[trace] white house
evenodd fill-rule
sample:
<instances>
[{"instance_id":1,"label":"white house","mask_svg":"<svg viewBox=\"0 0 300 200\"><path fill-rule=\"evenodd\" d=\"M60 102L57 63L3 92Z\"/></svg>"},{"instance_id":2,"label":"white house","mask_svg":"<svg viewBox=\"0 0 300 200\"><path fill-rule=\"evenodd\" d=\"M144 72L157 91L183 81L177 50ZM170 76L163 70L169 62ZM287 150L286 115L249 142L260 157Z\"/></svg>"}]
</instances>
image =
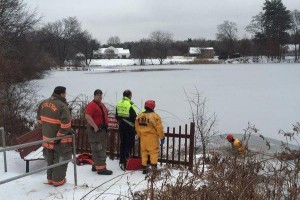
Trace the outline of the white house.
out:
<instances>
[{"instance_id":1,"label":"white house","mask_svg":"<svg viewBox=\"0 0 300 200\"><path fill-rule=\"evenodd\" d=\"M117 48L111 46L107 48L102 48L93 51L93 57L96 58L106 58L111 59L116 58L123 59L128 58L130 57L130 53L129 49Z\"/></svg>"},{"instance_id":2,"label":"white house","mask_svg":"<svg viewBox=\"0 0 300 200\"><path fill-rule=\"evenodd\" d=\"M298 53L299 51L299 46L297 43L296 47L294 44L287 44L281 47L285 50L284 51L285 56L295 56L295 49Z\"/></svg>"},{"instance_id":3,"label":"white house","mask_svg":"<svg viewBox=\"0 0 300 200\"><path fill-rule=\"evenodd\" d=\"M189 50L189 56L193 56L205 58L213 58L215 54L214 49L213 47L190 47Z\"/></svg>"}]
</instances>

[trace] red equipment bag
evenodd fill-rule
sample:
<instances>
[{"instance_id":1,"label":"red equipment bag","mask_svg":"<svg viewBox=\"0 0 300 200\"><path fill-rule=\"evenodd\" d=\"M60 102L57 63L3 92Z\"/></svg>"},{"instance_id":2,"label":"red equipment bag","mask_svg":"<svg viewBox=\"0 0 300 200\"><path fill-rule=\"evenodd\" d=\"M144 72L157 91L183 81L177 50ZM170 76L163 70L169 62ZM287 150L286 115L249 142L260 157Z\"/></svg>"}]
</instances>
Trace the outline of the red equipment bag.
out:
<instances>
[{"instance_id":1,"label":"red equipment bag","mask_svg":"<svg viewBox=\"0 0 300 200\"><path fill-rule=\"evenodd\" d=\"M77 156L76 160L76 164L79 165L83 165L88 164L92 165L93 163L92 156L91 154L87 154L83 153L85 154L79 154L81 155Z\"/></svg>"},{"instance_id":2,"label":"red equipment bag","mask_svg":"<svg viewBox=\"0 0 300 200\"><path fill-rule=\"evenodd\" d=\"M141 162L141 158L139 157L132 157L128 159L127 162L126 166L126 170L141 170L142 168Z\"/></svg>"}]
</instances>

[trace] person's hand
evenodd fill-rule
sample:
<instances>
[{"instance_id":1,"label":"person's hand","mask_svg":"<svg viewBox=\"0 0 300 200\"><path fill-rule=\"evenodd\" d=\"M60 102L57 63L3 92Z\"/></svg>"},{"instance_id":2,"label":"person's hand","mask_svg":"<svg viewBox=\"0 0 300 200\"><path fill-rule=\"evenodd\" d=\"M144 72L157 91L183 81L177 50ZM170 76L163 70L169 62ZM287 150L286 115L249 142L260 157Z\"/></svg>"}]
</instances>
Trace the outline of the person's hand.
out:
<instances>
[{"instance_id":1,"label":"person's hand","mask_svg":"<svg viewBox=\"0 0 300 200\"><path fill-rule=\"evenodd\" d=\"M95 133L99 131L99 130L98 126L95 126L94 129Z\"/></svg>"},{"instance_id":2,"label":"person's hand","mask_svg":"<svg viewBox=\"0 0 300 200\"><path fill-rule=\"evenodd\" d=\"M164 138L160 140L160 146L163 146L165 141L165 138Z\"/></svg>"},{"instance_id":3,"label":"person's hand","mask_svg":"<svg viewBox=\"0 0 300 200\"><path fill-rule=\"evenodd\" d=\"M71 129L68 133L67 135L75 135L76 133L72 128Z\"/></svg>"},{"instance_id":4,"label":"person's hand","mask_svg":"<svg viewBox=\"0 0 300 200\"><path fill-rule=\"evenodd\" d=\"M61 140L56 140L55 139L54 144L60 144Z\"/></svg>"}]
</instances>

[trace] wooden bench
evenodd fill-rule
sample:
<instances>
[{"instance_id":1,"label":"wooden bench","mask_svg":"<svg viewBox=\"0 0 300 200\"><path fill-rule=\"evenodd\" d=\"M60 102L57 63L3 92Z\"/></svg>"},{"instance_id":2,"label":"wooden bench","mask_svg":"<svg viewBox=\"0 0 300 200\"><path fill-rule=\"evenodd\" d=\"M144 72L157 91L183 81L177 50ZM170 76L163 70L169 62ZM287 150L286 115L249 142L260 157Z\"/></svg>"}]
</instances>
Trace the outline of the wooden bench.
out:
<instances>
[{"instance_id":1,"label":"wooden bench","mask_svg":"<svg viewBox=\"0 0 300 200\"><path fill-rule=\"evenodd\" d=\"M40 160L44 160L43 153L43 148L40 143L40 145L36 145L19 149L20 157L26 161L26 173L30 172L29 171L29 162L31 161ZM21 136L16 139L16 144L21 144L42 140L42 136L41 129L36 129L34 130L29 132Z\"/></svg>"}]
</instances>

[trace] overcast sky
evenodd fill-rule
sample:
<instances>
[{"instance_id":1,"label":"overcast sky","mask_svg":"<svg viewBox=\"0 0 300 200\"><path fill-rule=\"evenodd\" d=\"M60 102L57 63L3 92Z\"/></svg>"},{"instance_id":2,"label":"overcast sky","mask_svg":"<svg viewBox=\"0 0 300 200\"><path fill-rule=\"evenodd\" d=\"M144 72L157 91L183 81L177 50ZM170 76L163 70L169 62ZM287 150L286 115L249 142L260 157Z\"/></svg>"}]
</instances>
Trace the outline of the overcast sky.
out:
<instances>
[{"instance_id":1,"label":"overcast sky","mask_svg":"<svg viewBox=\"0 0 300 200\"><path fill-rule=\"evenodd\" d=\"M217 25L222 23L225 20L233 21L238 24L239 36L243 37L249 34L244 31L246 25L248 25L252 17L261 11L265 0L108 0L23 0L30 9L37 8L38 12L42 17L42 23L50 22L71 16L76 16L81 23L83 28L87 30L104 45L109 37L115 35L119 36L122 42L127 41L136 41L142 38L147 38L151 32L157 30L167 31L172 32L175 40L185 40L188 38L199 38L214 39L217 31ZM283 0L284 5L291 10L300 9L300 0Z\"/></svg>"}]
</instances>

